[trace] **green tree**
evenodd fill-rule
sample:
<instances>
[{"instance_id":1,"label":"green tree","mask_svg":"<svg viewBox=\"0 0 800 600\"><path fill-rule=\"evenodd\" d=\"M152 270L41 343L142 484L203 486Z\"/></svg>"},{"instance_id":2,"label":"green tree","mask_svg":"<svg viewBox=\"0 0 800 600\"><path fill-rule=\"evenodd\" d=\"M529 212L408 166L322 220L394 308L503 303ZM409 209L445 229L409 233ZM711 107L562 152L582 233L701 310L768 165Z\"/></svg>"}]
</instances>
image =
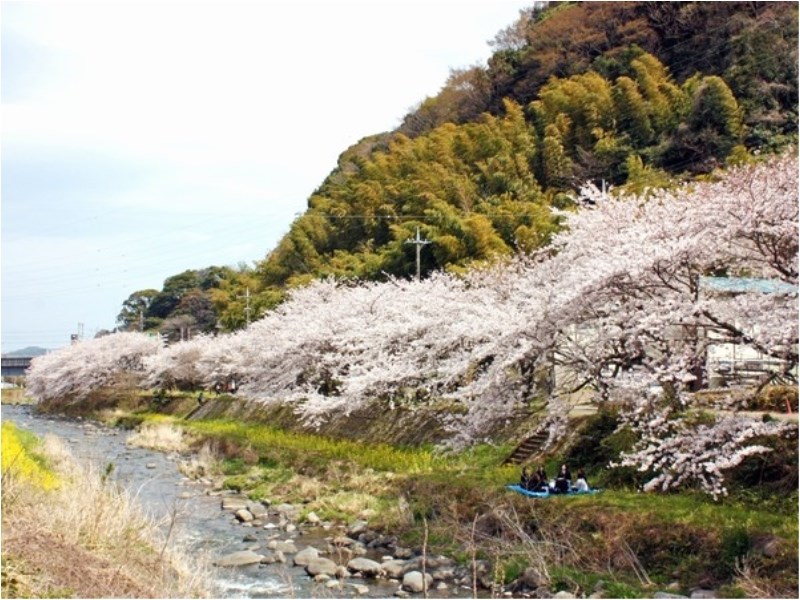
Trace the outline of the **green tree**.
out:
<instances>
[{"instance_id":1,"label":"green tree","mask_svg":"<svg viewBox=\"0 0 800 600\"><path fill-rule=\"evenodd\" d=\"M116 319L117 325L121 330L126 331L146 330L151 328L158 323L154 323L150 317L146 318L150 305L153 300L159 293L156 289L146 289L134 292L123 302L122 308Z\"/></svg>"}]
</instances>

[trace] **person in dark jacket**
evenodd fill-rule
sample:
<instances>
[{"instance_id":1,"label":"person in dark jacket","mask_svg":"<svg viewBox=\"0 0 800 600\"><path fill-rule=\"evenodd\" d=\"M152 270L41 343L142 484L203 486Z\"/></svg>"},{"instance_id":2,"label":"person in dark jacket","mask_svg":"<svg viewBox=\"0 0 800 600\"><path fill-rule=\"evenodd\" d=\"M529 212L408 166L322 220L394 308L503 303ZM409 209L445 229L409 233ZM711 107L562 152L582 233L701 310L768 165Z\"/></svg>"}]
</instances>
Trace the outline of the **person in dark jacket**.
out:
<instances>
[{"instance_id":1,"label":"person in dark jacket","mask_svg":"<svg viewBox=\"0 0 800 600\"><path fill-rule=\"evenodd\" d=\"M562 464L559 472L556 477L555 484L555 490L559 493L566 493L570 491L571 483L571 474L566 464Z\"/></svg>"},{"instance_id":2,"label":"person in dark jacket","mask_svg":"<svg viewBox=\"0 0 800 600\"><path fill-rule=\"evenodd\" d=\"M526 490L532 489L530 487L532 479L535 475L532 475L529 467L524 467L521 476L519 486Z\"/></svg>"}]
</instances>

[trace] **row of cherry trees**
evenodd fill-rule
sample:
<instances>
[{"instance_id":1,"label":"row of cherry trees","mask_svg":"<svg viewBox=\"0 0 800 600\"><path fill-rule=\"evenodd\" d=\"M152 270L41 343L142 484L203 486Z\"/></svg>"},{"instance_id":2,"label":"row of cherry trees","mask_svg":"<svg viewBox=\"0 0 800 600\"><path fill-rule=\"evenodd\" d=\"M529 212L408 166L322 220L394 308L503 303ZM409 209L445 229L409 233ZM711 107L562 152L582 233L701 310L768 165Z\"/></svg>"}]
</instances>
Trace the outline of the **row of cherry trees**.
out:
<instances>
[{"instance_id":1,"label":"row of cherry trees","mask_svg":"<svg viewBox=\"0 0 800 600\"><path fill-rule=\"evenodd\" d=\"M242 332L213 338L203 337L164 348L141 334L120 334L82 343L35 360L28 377L31 392L43 400L80 395L108 383L120 372L135 370L145 387L202 386L235 380L242 395L254 401L292 403L303 417L318 424L330 416L378 402L377 411L433 399L453 402L449 420L455 446L482 441L497 421L511 417L515 408L542 391L541 373L557 372L556 385L550 386L551 432L556 436L566 423L563 403L569 392L582 388L596 390L596 398L622 404L625 422L641 435L639 444L620 461L651 474L648 489L667 489L692 481L716 496L724 493L724 470L765 448L751 442L756 437L787 432L786 425L756 421L735 412L700 422L692 416L693 390L702 387L708 345L721 339L748 345L781 363L784 377L796 376L798 341L797 314L798 162L787 156L764 165L731 171L724 179L642 197L605 195L593 188L582 190L582 210L560 214L566 227L547 248L532 256L522 256L461 276L438 273L421 282L394 279L383 283L320 281L292 293L290 299ZM744 275L781 281L790 292L721 294L708 284L708 274Z\"/></svg>"}]
</instances>

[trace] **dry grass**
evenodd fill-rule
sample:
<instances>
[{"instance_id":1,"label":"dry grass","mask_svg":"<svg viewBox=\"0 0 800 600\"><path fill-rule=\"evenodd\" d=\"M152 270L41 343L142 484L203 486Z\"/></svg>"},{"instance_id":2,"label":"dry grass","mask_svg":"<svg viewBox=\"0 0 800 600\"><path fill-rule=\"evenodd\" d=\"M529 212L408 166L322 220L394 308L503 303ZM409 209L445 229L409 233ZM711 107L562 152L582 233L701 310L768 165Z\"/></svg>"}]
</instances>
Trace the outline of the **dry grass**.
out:
<instances>
[{"instance_id":1,"label":"dry grass","mask_svg":"<svg viewBox=\"0 0 800 600\"><path fill-rule=\"evenodd\" d=\"M785 585L780 585L773 579L759 574L757 569L752 566L752 562L750 556L737 560L735 571L736 575L732 584L738 588L749 598L792 598L796 597L792 592L787 590Z\"/></svg>"},{"instance_id":2,"label":"dry grass","mask_svg":"<svg viewBox=\"0 0 800 600\"><path fill-rule=\"evenodd\" d=\"M172 424L163 422L144 422L139 429L127 438L127 444L135 446L165 452L186 452L189 448L189 443L182 429Z\"/></svg>"},{"instance_id":3,"label":"dry grass","mask_svg":"<svg viewBox=\"0 0 800 600\"><path fill-rule=\"evenodd\" d=\"M190 479L197 479L219 475L219 463L221 455L215 442L205 441L197 451L191 454L188 458L181 460L178 467L180 472Z\"/></svg>"},{"instance_id":4,"label":"dry grass","mask_svg":"<svg viewBox=\"0 0 800 600\"><path fill-rule=\"evenodd\" d=\"M207 597L210 583L203 578L206 570L189 564L185 555L175 548L168 548L157 524L145 517L134 500L124 490L107 482L101 474L74 461L57 438L46 436L42 450L62 483L57 490L45 491L32 484L11 479L3 489L3 597ZM9 507L5 502L7 491L13 491L16 501Z\"/></svg>"}]
</instances>

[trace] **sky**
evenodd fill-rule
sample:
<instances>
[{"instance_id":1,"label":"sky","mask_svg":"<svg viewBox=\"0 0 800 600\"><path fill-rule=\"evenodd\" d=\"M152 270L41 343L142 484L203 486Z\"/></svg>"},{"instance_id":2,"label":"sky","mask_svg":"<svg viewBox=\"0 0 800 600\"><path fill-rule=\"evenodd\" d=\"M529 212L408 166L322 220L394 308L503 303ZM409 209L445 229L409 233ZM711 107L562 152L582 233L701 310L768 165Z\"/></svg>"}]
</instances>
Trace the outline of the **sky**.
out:
<instances>
[{"instance_id":1,"label":"sky","mask_svg":"<svg viewBox=\"0 0 800 600\"><path fill-rule=\"evenodd\" d=\"M517 18L531 0L326 1L194 2L1 2L0 6L0 222L1 310L0 335L3 353L32 345L51 349L67 345L73 332L88 338L113 327L124 300L138 289L161 288L165 279L186 270L216 265L253 265L273 249L346 148L365 136L394 129L411 108L443 87L451 69L486 63L491 51L488 41Z\"/></svg>"}]
</instances>

